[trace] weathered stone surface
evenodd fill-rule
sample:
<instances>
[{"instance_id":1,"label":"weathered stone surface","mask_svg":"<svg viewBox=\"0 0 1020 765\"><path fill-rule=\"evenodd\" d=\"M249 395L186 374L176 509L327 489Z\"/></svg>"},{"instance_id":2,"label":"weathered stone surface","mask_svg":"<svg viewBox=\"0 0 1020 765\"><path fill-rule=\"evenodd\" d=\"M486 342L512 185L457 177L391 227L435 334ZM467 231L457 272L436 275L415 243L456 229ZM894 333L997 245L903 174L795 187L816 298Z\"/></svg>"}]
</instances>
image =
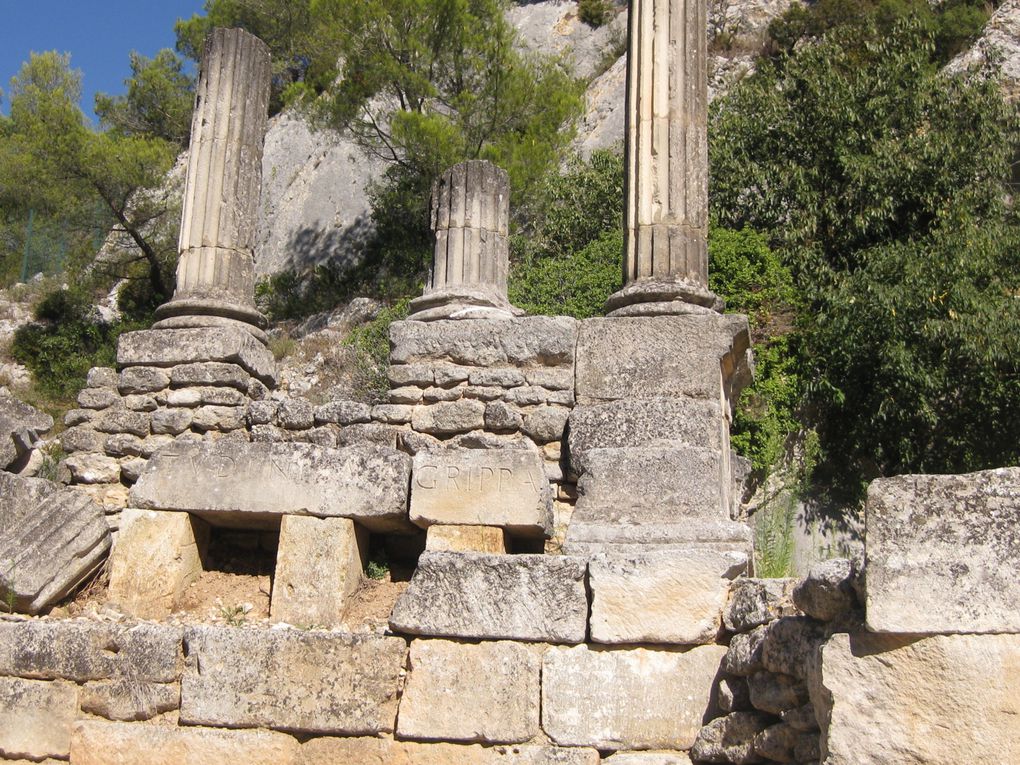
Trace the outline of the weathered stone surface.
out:
<instances>
[{"instance_id":1,"label":"weathered stone surface","mask_svg":"<svg viewBox=\"0 0 1020 765\"><path fill-rule=\"evenodd\" d=\"M683 397L623 400L575 408L570 414L569 438L571 465L578 475L587 471L586 456L591 449L633 447L674 447L680 443L720 451L727 437L725 418L718 401L694 399Z\"/></svg>"},{"instance_id":2,"label":"weathered stone surface","mask_svg":"<svg viewBox=\"0 0 1020 765\"><path fill-rule=\"evenodd\" d=\"M447 361L462 365L484 367L511 365L541 367L573 364L578 322L567 317L523 317L507 321L468 320L429 322L406 321L393 323L390 328L391 351L390 364L438 361Z\"/></svg>"},{"instance_id":3,"label":"weathered stone surface","mask_svg":"<svg viewBox=\"0 0 1020 765\"><path fill-rule=\"evenodd\" d=\"M540 406L533 410L524 418L523 431L530 437L538 443L546 443L563 439L569 414L569 410L562 407L550 406Z\"/></svg>"},{"instance_id":4,"label":"weathered stone surface","mask_svg":"<svg viewBox=\"0 0 1020 765\"><path fill-rule=\"evenodd\" d=\"M119 533L110 558L109 600L125 613L141 618L158 619L167 617L180 603L187 587L199 577L203 570L202 560L208 544L209 532L207 523L186 513L152 511L131 508L123 511Z\"/></svg>"},{"instance_id":5,"label":"weathered stone surface","mask_svg":"<svg viewBox=\"0 0 1020 765\"><path fill-rule=\"evenodd\" d=\"M9 395L5 388L0 388L0 469L7 467L23 454L33 448L38 439L47 431L53 427L53 418Z\"/></svg>"},{"instance_id":6,"label":"weathered stone surface","mask_svg":"<svg viewBox=\"0 0 1020 765\"><path fill-rule=\"evenodd\" d=\"M412 385L424 387L430 386L436 381L432 364L403 364L389 366L387 374L391 386L405 386Z\"/></svg>"},{"instance_id":7,"label":"weathered stone surface","mask_svg":"<svg viewBox=\"0 0 1020 765\"><path fill-rule=\"evenodd\" d=\"M691 760L685 752L663 752L618 752L602 761L611 765L691 765Z\"/></svg>"},{"instance_id":8,"label":"weathered stone surface","mask_svg":"<svg viewBox=\"0 0 1020 765\"><path fill-rule=\"evenodd\" d=\"M138 721L151 719L159 714L177 709L180 701L180 689L178 684L139 682L127 678L110 681L87 682L80 690L80 704L82 711L116 721Z\"/></svg>"},{"instance_id":9,"label":"weathered stone surface","mask_svg":"<svg viewBox=\"0 0 1020 765\"><path fill-rule=\"evenodd\" d=\"M724 613L724 623L727 629L734 632L745 632L755 627L782 617L796 614L796 609L792 601L792 592L797 582L792 579L770 579L742 578L734 582L728 604Z\"/></svg>"},{"instance_id":10,"label":"weathered stone surface","mask_svg":"<svg viewBox=\"0 0 1020 765\"><path fill-rule=\"evenodd\" d=\"M153 412L159 407L155 397L151 395L139 394L125 395L122 401L123 405L129 410L143 412Z\"/></svg>"},{"instance_id":11,"label":"weathered stone surface","mask_svg":"<svg viewBox=\"0 0 1020 765\"><path fill-rule=\"evenodd\" d=\"M339 624L346 604L362 579L363 558L367 551L367 541L351 520L344 518L320 518L297 516L284 516L281 522L278 553L272 594L271 619L301 626L314 625L330 627Z\"/></svg>"},{"instance_id":12,"label":"weathered stone surface","mask_svg":"<svg viewBox=\"0 0 1020 765\"><path fill-rule=\"evenodd\" d=\"M380 446L389 449L395 449L399 436L406 432L403 427L378 423L356 423L342 428L338 435L338 442L341 447L354 446Z\"/></svg>"},{"instance_id":13,"label":"weathered stone surface","mask_svg":"<svg viewBox=\"0 0 1020 765\"><path fill-rule=\"evenodd\" d=\"M124 460L121 465L121 476L122 480L130 485L137 481L145 467L147 460L140 458ZM127 498L125 495L125 503Z\"/></svg>"},{"instance_id":14,"label":"weathered stone surface","mask_svg":"<svg viewBox=\"0 0 1020 765\"><path fill-rule=\"evenodd\" d=\"M802 681L787 675L783 675L770 672L758 672L748 678L751 704L760 711L778 715L785 711L800 707L808 701L808 688Z\"/></svg>"},{"instance_id":15,"label":"weathered stone surface","mask_svg":"<svg viewBox=\"0 0 1020 765\"><path fill-rule=\"evenodd\" d=\"M299 745L296 739L283 733L259 730L253 731L219 730L195 727L174 727L85 720L74 724L71 745L71 758L75 765L164 765L276 765L291 765L295 760Z\"/></svg>"},{"instance_id":16,"label":"weathered stone surface","mask_svg":"<svg viewBox=\"0 0 1020 765\"><path fill-rule=\"evenodd\" d=\"M588 748L561 748L537 745L513 746L489 746L442 743L420 743L394 740L386 738L338 738L320 737L309 741L303 745L295 765L400 765L598 765L600 761L598 751Z\"/></svg>"},{"instance_id":17,"label":"weathered stone surface","mask_svg":"<svg viewBox=\"0 0 1020 765\"><path fill-rule=\"evenodd\" d=\"M697 762L722 763L731 763L735 765L747 765L763 761L755 752L753 745L754 738L771 724L770 718L762 714L743 712L737 712L726 716L713 720L704 727L698 735L690 754Z\"/></svg>"},{"instance_id":18,"label":"weathered stone surface","mask_svg":"<svg viewBox=\"0 0 1020 765\"><path fill-rule=\"evenodd\" d=\"M315 515L321 517L351 517L373 530L390 530L407 527L406 513L411 461L408 456L384 447L363 446L331 449L308 444L219 443L178 445L157 453L131 491L132 502L136 507L194 512L202 517L232 519L245 523L258 523L279 514Z\"/></svg>"},{"instance_id":19,"label":"weathered stone surface","mask_svg":"<svg viewBox=\"0 0 1020 765\"><path fill-rule=\"evenodd\" d=\"M544 474L541 456L535 452L522 450L456 450L415 455L412 472L410 517L413 522L423 527L439 524L500 526L519 534L546 535L551 531L552 521L550 488Z\"/></svg>"},{"instance_id":20,"label":"weathered stone surface","mask_svg":"<svg viewBox=\"0 0 1020 765\"><path fill-rule=\"evenodd\" d=\"M171 373L166 370L155 367L136 366L123 369L114 383L123 395L152 393L161 391L169 387L171 380Z\"/></svg>"},{"instance_id":21,"label":"weathered stone surface","mask_svg":"<svg viewBox=\"0 0 1020 765\"><path fill-rule=\"evenodd\" d=\"M148 413L125 410L108 410L99 415L92 423L96 430L103 433L114 434L126 433L142 437L148 435L150 431L150 417Z\"/></svg>"},{"instance_id":22,"label":"weathered stone surface","mask_svg":"<svg viewBox=\"0 0 1020 765\"><path fill-rule=\"evenodd\" d=\"M491 401L485 405L484 418L484 426L487 431L504 432L511 432L520 430L523 425L523 417L517 409L502 401Z\"/></svg>"},{"instance_id":23,"label":"weathered stone surface","mask_svg":"<svg viewBox=\"0 0 1020 765\"><path fill-rule=\"evenodd\" d=\"M718 692L718 702L720 710L727 714L736 711L747 711L751 709L749 688L747 678L743 677L725 677L720 680Z\"/></svg>"},{"instance_id":24,"label":"weathered stone surface","mask_svg":"<svg viewBox=\"0 0 1020 765\"><path fill-rule=\"evenodd\" d=\"M177 681L180 671L180 647L182 632L179 628L152 624L122 625L84 621L50 621L0 622L0 674L38 679L66 679L78 682L119 678L165 683Z\"/></svg>"},{"instance_id":25,"label":"weathered stone surface","mask_svg":"<svg viewBox=\"0 0 1020 765\"><path fill-rule=\"evenodd\" d=\"M76 399L79 406L85 409L98 410L103 410L113 406L121 401L120 397L113 388L87 388L80 391Z\"/></svg>"},{"instance_id":26,"label":"weathered stone surface","mask_svg":"<svg viewBox=\"0 0 1020 765\"><path fill-rule=\"evenodd\" d=\"M399 638L285 630L272 631L201 627L186 631L185 645L192 664L182 679L181 721L190 724L236 727L269 727L285 730L353 735L371 735L392 731L396 713L400 677L406 654L405 641Z\"/></svg>"},{"instance_id":27,"label":"weathered stone surface","mask_svg":"<svg viewBox=\"0 0 1020 765\"><path fill-rule=\"evenodd\" d=\"M86 385L90 388L109 388L116 387L118 379L116 370L108 367L94 367L88 370L86 378Z\"/></svg>"},{"instance_id":28,"label":"weathered stone surface","mask_svg":"<svg viewBox=\"0 0 1020 765\"><path fill-rule=\"evenodd\" d=\"M763 668L763 647L767 630L767 626L761 625L746 633L741 633L733 636L722 666L727 673L739 676L746 676Z\"/></svg>"},{"instance_id":29,"label":"weathered stone surface","mask_svg":"<svg viewBox=\"0 0 1020 765\"><path fill-rule=\"evenodd\" d=\"M854 572L852 562L845 559L835 559L816 563L809 569L807 577L793 589L792 598L795 605L807 615L822 621L831 621L855 607L857 602L854 592L853 581Z\"/></svg>"},{"instance_id":30,"label":"weathered stone surface","mask_svg":"<svg viewBox=\"0 0 1020 765\"><path fill-rule=\"evenodd\" d=\"M891 763L924 763L928 765L955 765L959 763L1006 763L1020 761L1020 701L1015 690L1020 686L1020 635L957 635L932 637L836 634L823 647L818 693L812 693L822 731L822 760L829 765L887 765Z\"/></svg>"},{"instance_id":31,"label":"weathered stone surface","mask_svg":"<svg viewBox=\"0 0 1020 765\"><path fill-rule=\"evenodd\" d=\"M768 626L762 648L762 663L771 672L789 675L803 680L809 676L817 662L819 648L826 636L824 625L805 617L784 617Z\"/></svg>"},{"instance_id":32,"label":"weathered stone surface","mask_svg":"<svg viewBox=\"0 0 1020 765\"><path fill-rule=\"evenodd\" d=\"M800 735L790 727L781 723L769 727L755 736L753 746L755 752L768 760L784 763L791 763L797 761L794 751Z\"/></svg>"},{"instance_id":33,"label":"weathered stone surface","mask_svg":"<svg viewBox=\"0 0 1020 765\"><path fill-rule=\"evenodd\" d=\"M57 681L51 682L4 677L0 677L0 756L7 758L41 759L47 757L65 758L69 755L71 727L77 712L77 688L71 683Z\"/></svg>"},{"instance_id":34,"label":"weathered stone surface","mask_svg":"<svg viewBox=\"0 0 1020 765\"><path fill-rule=\"evenodd\" d=\"M251 377L244 369L235 364L214 362L183 364L172 369L170 373L170 380L173 385L182 387L199 386L221 386L232 387L243 393L247 393ZM122 375L130 370L124 370Z\"/></svg>"},{"instance_id":35,"label":"weathered stone surface","mask_svg":"<svg viewBox=\"0 0 1020 765\"><path fill-rule=\"evenodd\" d=\"M537 650L518 643L503 641L465 644L442 640L414 640L410 646L409 673L401 699L396 734L408 739L498 743L519 743L529 740L539 733L539 718L541 658Z\"/></svg>"},{"instance_id":36,"label":"weathered stone surface","mask_svg":"<svg viewBox=\"0 0 1020 765\"><path fill-rule=\"evenodd\" d=\"M193 413L186 409L164 409L153 413L151 417L151 430L153 434L177 435L187 430L192 423Z\"/></svg>"},{"instance_id":37,"label":"weathered stone surface","mask_svg":"<svg viewBox=\"0 0 1020 765\"><path fill-rule=\"evenodd\" d=\"M69 428L79 425L85 424L91 421L95 415L95 411L84 409L71 409L65 413L63 420L65 426Z\"/></svg>"},{"instance_id":38,"label":"weathered stone surface","mask_svg":"<svg viewBox=\"0 0 1020 765\"><path fill-rule=\"evenodd\" d=\"M249 332L239 327L222 326L173 329L156 329L127 333L120 336L118 346L118 364L125 367L136 366L174 367L180 365L202 362L218 362L236 364L253 376L271 387L275 384L276 368L272 353Z\"/></svg>"},{"instance_id":39,"label":"weathered stone surface","mask_svg":"<svg viewBox=\"0 0 1020 765\"><path fill-rule=\"evenodd\" d=\"M699 447L668 448L604 448L588 450L586 457L587 471L578 482L579 499L568 531L565 549L573 555L626 545L654 545L660 548L696 548L746 551L750 550L750 532L746 525L729 520L729 487L722 453ZM642 476L640 487L635 487L634 476Z\"/></svg>"},{"instance_id":40,"label":"weathered stone surface","mask_svg":"<svg viewBox=\"0 0 1020 765\"><path fill-rule=\"evenodd\" d=\"M386 404L382 405L377 405L372 408L372 417L374 421L390 424L405 424L411 422L414 410L414 407L410 406L393 404Z\"/></svg>"},{"instance_id":41,"label":"weathered stone surface","mask_svg":"<svg viewBox=\"0 0 1020 765\"><path fill-rule=\"evenodd\" d=\"M874 481L869 489L866 514L866 618L869 631L896 633L953 633L1020 632L1020 576L1015 565L1020 555L1020 468L1010 468L957 476L904 476Z\"/></svg>"},{"instance_id":42,"label":"weathered stone surface","mask_svg":"<svg viewBox=\"0 0 1020 765\"><path fill-rule=\"evenodd\" d=\"M444 525L434 525L428 528L426 540L426 550L434 552L474 552L492 554L503 554L507 552L506 536L503 528L482 526Z\"/></svg>"},{"instance_id":43,"label":"weathered stone surface","mask_svg":"<svg viewBox=\"0 0 1020 765\"><path fill-rule=\"evenodd\" d=\"M727 554L711 551L669 551L634 555L614 554L598 554L589 563L590 586L592 594L591 640L602 643L704 644L714 642L721 627L721 613L726 601L731 580L743 572L747 563L746 557L736 553Z\"/></svg>"},{"instance_id":44,"label":"weathered stone surface","mask_svg":"<svg viewBox=\"0 0 1020 765\"><path fill-rule=\"evenodd\" d=\"M314 407L308 400L297 398L288 398L281 402L277 414L281 427L293 430L299 430L311 428L314 423Z\"/></svg>"},{"instance_id":45,"label":"weathered stone surface","mask_svg":"<svg viewBox=\"0 0 1020 765\"><path fill-rule=\"evenodd\" d=\"M485 404L480 401L466 399L416 407L412 416L412 425L416 431L439 435L446 435L467 432L484 427Z\"/></svg>"},{"instance_id":46,"label":"weathered stone surface","mask_svg":"<svg viewBox=\"0 0 1020 765\"><path fill-rule=\"evenodd\" d=\"M746 316L713 314L628 318L595 318L582 321L577 346L576 391L578 403L584 405L630 398L678 398L683 396L718 401L727 393L733 400L746 375L746 355L750 343Z\"/></svg>"},{"instance_id":47,"label":"weathered stone surface","mask_svg":"<svg viewBox=\"0 0 1020 765\"><path fill-rule=\"evenodd\" d=\"M637 649L595 651L584 645L568 648L551 648L546 652L543 665L542 698L543 730L559 745L593 746L599 749L687 749L691 747L711 706L711 692L725 648L721 646L700 646L683 653Z\"/></svg>"},{"instance_id":48,"label":"weathered stone surface","mask_svg":"<svg viewBox=\"0 0 1020 765\"><path fill-rule=\"evenodd\" d=\"M117 483L120 479L120 464L118 460L112 457L100 454L82 452L71 455L64 462L74 482L81 484L96 484Z\"/></svg>"},{"instance_id":49,"label":"weathered stone surface","mask_svg":"<svg viewBox=\"0 0 1020 765\"><path fill-rule=\"evenodd\" d=\"M0 472L0 582L7 598L12 597L15 611L37 613L61 599L97 570L110 547L111 539L102 509L82 494L41 479L23 478Z\"/></svg>"},{"instance_id":50,"label":"weathered stone surface","mask_svg":"<svg viewBox=\"0 0 1020 765\"><path fill-rule=\"evenodd\" d=\"M781 715L782 720L796 730L800 732L813 732L819 730L819 728L813 704L809 703L800 707L784 711Z\"/></svg>"},{"instance_id":51,"label":"weathered stone surface","mask_svg":"<svg viewBox=\"0 0 1020 765\"><path fill-rule=\"evenodd\" d=\"M586 560L578 558L537 555L494 555L428 552L422 555L409 586L397 602L389 621L394 631L420 635L578 643L585 639L588 608L585 586Z\"/></svg>"},{"instance_id":52,"label":"weathered stone surface","mask_svg":"<svg viewBox=\"0 0 1020 765\"><path fill-rule=\"evenodd\" d=\"M245 408L240 406L200 406L194 412L192 423L194 429L202 432L209 431L227 432L243 428L245 423Z\"/></svg>"}]
</instances>

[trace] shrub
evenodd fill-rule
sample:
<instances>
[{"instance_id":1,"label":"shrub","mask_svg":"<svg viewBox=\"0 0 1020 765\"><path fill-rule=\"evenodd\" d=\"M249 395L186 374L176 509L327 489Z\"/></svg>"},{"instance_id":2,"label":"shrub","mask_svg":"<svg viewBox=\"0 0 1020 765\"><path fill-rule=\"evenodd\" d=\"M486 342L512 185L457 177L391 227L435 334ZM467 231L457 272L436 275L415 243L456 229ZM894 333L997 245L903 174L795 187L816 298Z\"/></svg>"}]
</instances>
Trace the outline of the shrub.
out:
<instances>
[{"instance_id":1,"label":"shrub","mask_svg":"<svg viewBox=\"0 0 1020 765\"><path fill-rule=\"evenodd\" d=\"M578 5L578 13L580 20L591 26L596 28L604 25L610 21L612 16L613 8L610 0L579 0Z\"/></svg>"}]
</instances>

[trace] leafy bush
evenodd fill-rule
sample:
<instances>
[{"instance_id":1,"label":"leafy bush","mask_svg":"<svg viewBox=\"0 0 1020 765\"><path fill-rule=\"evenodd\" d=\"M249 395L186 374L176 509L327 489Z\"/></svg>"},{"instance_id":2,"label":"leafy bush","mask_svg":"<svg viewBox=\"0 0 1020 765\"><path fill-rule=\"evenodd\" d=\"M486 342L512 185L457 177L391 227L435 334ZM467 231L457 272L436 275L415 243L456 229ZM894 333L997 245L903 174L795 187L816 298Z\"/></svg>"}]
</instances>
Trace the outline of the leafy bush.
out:
<instances>
[{"instance_id":1,"label":"leafy bush","mask_svg":"<svg viewBox=\"0 0 1020 765\"><path fill-rule=\"evenodd\" d=\"M578 0L578 10L579 18L585 23L596 28L602 26L610 21L612 17L613 7L610 0Z\"/></svg>"},{"instance_id":2,"label":"leafy bush","mask_svg":"<svg viewBox=\"0 0 1020 765\"><path fill-rule=\"evenodd\" d=\"M355 371L355 384L356 392L361 399L372 402L385 400L389 388L387 373L389 362L389 329L392 322L405 319L408 314L410 299L404 298L385 308L371 321L352 330L345 342L356 350Z\"/></svg>"}]
</instances>

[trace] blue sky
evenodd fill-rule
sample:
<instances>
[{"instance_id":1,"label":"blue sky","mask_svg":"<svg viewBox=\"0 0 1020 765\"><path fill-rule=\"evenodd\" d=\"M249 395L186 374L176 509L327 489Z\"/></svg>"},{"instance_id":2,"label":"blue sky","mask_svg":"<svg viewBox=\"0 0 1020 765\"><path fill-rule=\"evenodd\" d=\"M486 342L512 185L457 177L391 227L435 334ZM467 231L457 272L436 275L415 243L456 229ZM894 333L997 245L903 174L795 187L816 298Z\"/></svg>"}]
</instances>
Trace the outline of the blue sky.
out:
<instances>
[{"instance_id":1,"label":"blue sky","mask_svg":"<svg viewBox=\"0 0 1020 765\"><path fill-rule=\"evenodd\" d=\"M187 18L202 10L204 0L0 0L0 87L5 93L0 110L7 114L9 83L31 51L40 52L51 50L71 54L71 66L83 72L82 108L91 117L95 92L120 94L126 91L123 82L130 74L129 53L133 50L150 57L162 48L175 46L173 25L178 18Z\"/></svg>"}]
</instances>

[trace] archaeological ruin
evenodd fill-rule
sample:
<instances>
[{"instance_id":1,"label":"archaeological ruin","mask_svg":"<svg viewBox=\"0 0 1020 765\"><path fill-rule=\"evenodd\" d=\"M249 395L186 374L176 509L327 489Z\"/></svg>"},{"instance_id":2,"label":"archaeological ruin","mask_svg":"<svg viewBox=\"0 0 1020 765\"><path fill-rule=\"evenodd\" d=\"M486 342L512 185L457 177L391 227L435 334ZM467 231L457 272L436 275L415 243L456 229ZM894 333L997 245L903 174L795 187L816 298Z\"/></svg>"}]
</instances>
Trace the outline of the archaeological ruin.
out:
<instances>
[{"instance_id":1,"label":"archaeological ruin","mask_svg":"<svg viewBox=\"0 0 1020 765\"><path fill-rule=\"evenodd\" d=\"M745 472L729 441L734 404L754 373L747 318L727 313L708 287L706 0L632 0L627 104L625 285L594 320L527 315L507 300L509 185L505 171L485 161L463 162L444 173L432 191L433 276L405 319L391 325L387 402L312 401L277 391L277 368L254 297L253 235L258 214L270 72L268 48L245 31L216 29L205 45L191 138L176 292L151 328L121 336L116 368L94 368L65 424L63 484L0 471L0 569L10 613L0 616L0 761L115 765L691 765L695 763L834 765L1020 763L1020 467L961 476L906 476L876 480L868 493L864 558L821 562L803 580L755 578L751 530L739 513ZM25 406L0 397L0 462L22 462L52 422ZM91 587L99 571L108 583L90 615L68 612L66 599ZM369 576L381 560L391 571L388 583ZM264 601L264 613L238 604Z\"/></svg>"}]
</instances>

